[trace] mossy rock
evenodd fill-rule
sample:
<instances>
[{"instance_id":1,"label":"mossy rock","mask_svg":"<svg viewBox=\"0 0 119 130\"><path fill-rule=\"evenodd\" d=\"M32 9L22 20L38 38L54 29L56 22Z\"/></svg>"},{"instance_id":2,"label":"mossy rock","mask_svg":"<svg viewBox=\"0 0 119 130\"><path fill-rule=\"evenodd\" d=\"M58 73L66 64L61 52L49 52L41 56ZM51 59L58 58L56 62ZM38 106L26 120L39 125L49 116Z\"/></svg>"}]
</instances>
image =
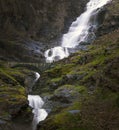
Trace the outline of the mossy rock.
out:
<instances>
[{"instance_id":1,"label":"mossy rock","mask_svg":"<svg viewBox=\"0 0 119 130\"><path fill-rule=\"evenodd\" d=\"M9 127L11 130L15 128L13 128L13 119L17 117L19 117L23 115L27 115L29 122L31 121L30 116L32 115L31 113L31 109L29 112L27 111L28 105L26 90L26 86L24 86L24 82L26 77L32 72L24 68L10 68L7 64L6 62L1 62L2 66L0 68L0 118L1 120L6 122L6 125L5 130L7 130ZM5 126L2 124L0 124L0 128L2 128ZM23 118L24 121L27 119ZM30 114L28 117L28 113Z\"/></svg>"}]
</instances>

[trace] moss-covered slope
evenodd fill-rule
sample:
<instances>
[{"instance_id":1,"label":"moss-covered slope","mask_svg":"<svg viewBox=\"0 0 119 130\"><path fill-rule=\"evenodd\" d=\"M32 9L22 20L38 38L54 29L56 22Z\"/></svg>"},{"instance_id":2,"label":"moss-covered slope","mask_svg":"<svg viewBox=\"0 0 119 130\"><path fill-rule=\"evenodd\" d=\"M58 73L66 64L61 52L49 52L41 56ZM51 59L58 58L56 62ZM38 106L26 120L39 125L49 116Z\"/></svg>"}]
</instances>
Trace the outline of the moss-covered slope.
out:
<instances>
[{"instance_id":1,"label":"moss-covered slope","mask_svg":"<svg viewBox=\"0 0 119 130\"><path fill-rule=\"evenodd\" d=\"M90 46L88 47L87 51L81 51L74 54L67 59L64 60L54 64L51 69L45 71L41 76L40 82L36 90L36 93L40 93L43 96L47 97L48 101L55 105L52 109L51 116L49 115L48 119L40 127L39 125L40 130L86 130L118 130L119 126L118 121L119 123L119 68L118 70L119 62L119 30L115 30L115 31L99 38ZM45 106L47 107L51 106L51 104L49 106ZM57 101L57 106L56 104Z\"/></svg>"},{"instance_id":2,"label":"moss-covered slope","mask_svg":"<svg viewBox=\"0 0 119 130\"><path fill-rule=\"evenodd\" d=\"M31 115L31 111L28 110L28 104L26 90L25 85L24 83L26 78L30 72L29 70L21 68L10 68L6 62L0 62L0 130L16 130L15 126L13 124L15 123L12 120L18 116L19 118L19 116L23 117L24 116L24 118L22 118L22 120L29 120ZM29 112L29 117L28 115ZM26 119L25 118L26 115Z\"/></svg>"}]
</instances>

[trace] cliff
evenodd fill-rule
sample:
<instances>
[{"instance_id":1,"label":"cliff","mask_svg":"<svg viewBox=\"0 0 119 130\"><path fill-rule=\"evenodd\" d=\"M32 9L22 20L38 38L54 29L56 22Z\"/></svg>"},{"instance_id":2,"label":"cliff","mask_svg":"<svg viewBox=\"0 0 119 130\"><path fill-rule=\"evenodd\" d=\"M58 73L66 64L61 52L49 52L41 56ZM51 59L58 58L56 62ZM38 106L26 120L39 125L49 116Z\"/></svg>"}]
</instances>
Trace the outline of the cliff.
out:
<instances>
[{"instance_id":1,"label":"cliff","mask_svg":"<svg viewBox=\"0 0 119 130\"><path fill-rule=\"evenodd\" d=\"M62 34L67 32L69 27L72 22L73 21L84 11L87 0L75 0L75 2L72 0L67 0L55 1L57 0L31 1L33 0L27 1L28 0L23 1L13 0L14 1L8 0L1 0L0 3L0 59L3 60L15 61L34 62L42 62L44 57L43 54L45 50L54 46L55 45L60 44ZM98 17L98 19L100 26L97 33L97 37L115 30L119 25L118 21L119 17L118 10L118 4L119 4L117 0L113 0L111 4L113 5L109 5L104 9L101 12ZM20 53L18 52L22 52L22 54Z\"/></svg>"},{"instance_id":2,"label":"cliff","mask_svg":"<svg viewBox=\"0 0 119 130\"><path fill-rule=\"evenodd\" d=\"M44 50L47 48L51 47L56 41L56 40L60 38L62 34L68 30L68 28L74 19L81 14L84 9L87 0L80 1L76 0L75 1L71 0L31 0L27 1L27 0L23 1L13 0L0 0L0 51L1 59L5 60L9 60L32 62L34 61L39 62L43 55ZM19 52L23 52L22 56Z\"/></svg>"}]
</instances>

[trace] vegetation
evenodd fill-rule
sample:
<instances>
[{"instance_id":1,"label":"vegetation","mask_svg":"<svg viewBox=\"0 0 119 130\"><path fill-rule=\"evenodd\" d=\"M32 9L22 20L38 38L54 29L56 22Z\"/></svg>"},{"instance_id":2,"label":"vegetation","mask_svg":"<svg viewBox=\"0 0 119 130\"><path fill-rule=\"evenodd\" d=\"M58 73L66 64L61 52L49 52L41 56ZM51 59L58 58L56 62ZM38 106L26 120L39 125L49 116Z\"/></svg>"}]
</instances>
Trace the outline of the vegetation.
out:
<instances>
[{"instance_id":1,"label":"vegetation","mask_svg":"<svg viewBox=\"0 0 119 130\"><path fill-rule=\"evenodd\" d=\"M40 84L40 93L46 92L50 92L52 96L51 97L50 101L59 101L60 103L59 107L54 108L53 115L52 113L40 128L40 130L70 130L100 130L104 129L115 130L119 128L119 90L118 86L119 82L118 68L119 64L119 38L117 33L119 30L116 31L101 37L91 45L87 51L81 51L74 54L67 59L55 63L54 67L50 69L45 71L45 73L41 77ZM67 107L63 107L62 105L64 101L68 101L67 103ZM42 88L42 86L42 80L44 84ZM80 112L74 112L78 110ZM38 91L38 87L36 90Z\"/></svg>"},{"instance_id":2,"label":"vegetation","mask_svg":"<svg viewBox=\"0 0 119 130\"><path fill-rule=\"evenodd\" d=\"M49 115L44 122L39 123L38 129L41 130L119 130L119 57L119 0L114 0L101 11L102 11L97 18L100 24L99 28L96 35L99 36L93 44L87 45L87 49L84 51L78 51L67 58L52 64L48 64L44 63L44 50L58 44L56 39L60 39L61 35L67 31L69 26L74 20L84 9L84 7L88 0L64 0L60 1L56 0L45 0L35 1L31 0L27 1L9 0L4 1L0 0L0 130L7 130L30 129L30 124L26 124L32 120L31 110L28 106L27 95L29 93L36 94L40 95L45 101L44 109L45 108L50 111ZM41 77L32 90L34 83L34 71L40 73Z\"/></svg>"},{"instance_id":3,"label":"vegetation","mask_svg":"<svg viewBox=\"0 0 119 130\"><path fill-rule=\"evenodd\" d=\"M30 71L26 69L22 68L23 69L17 68L11 68L7 66L6 62L0 62L0 107L1 105L0 110L1 120L3 120L7 118L10 120L11 118L15 116L24 108L26 108L27 104L27 98L25 84L24 84L26 76L30 73Z\"/></svg>"}]
</instances>

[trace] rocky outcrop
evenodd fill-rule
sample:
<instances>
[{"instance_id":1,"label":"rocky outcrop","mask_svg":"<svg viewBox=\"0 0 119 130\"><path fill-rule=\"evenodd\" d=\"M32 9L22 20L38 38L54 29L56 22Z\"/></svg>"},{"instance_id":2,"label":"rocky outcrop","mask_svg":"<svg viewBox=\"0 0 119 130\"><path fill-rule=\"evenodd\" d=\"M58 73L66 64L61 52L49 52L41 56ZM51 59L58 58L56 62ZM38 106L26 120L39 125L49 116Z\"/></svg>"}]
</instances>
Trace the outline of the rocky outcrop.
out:
<instances>
[{"instance_id":1,"label":"rocky outcrop","mask_svg":"<svg viewBox=\"0 0 119 130\"><path fill-rule=\"evenodd\" d=\"M111 32L114 31L114 30L119 28L119 21L118 23L119 19L119 1L117 0L112 0L110 4L106 6L102 14L99 16L99 20L101 20L102 17L103 20L101 21L103 21L98 30L97 34L98 36L102 36L103 35Z\"/></svg>"},{"instance_id":2,"label":"rocky outcrop","mask_svg":"<svg viewBox=\"0 0 119 130\"><path fill-rule=\"evenodd\" d=\"M32 73L29 70L22 68L23 69L11 68L4 62L0 62L0 130L21 130L23 124L26 122L26 125L23 125L28 127L31 122L32 118L31 110L28 108L28 104L26 90L24 82L25 82L26 77L28 77L29 73ZM27 124L28 122L28 126ZM21 126L19 125L21 124Z\"/></svg>"},{"instance_id":3,"label":"rocky outcrop","mask_svg":"<svg viewBox=\"0 0 119 130\"><path fill-rule=\"evenodd\" d=\"M41 95L46 99L46 103L44 107L47 109L52 109L48 117L44 122L40 123L38 129L41 130L57 130L61 129L66 130L92 129L96 130L107 129L109 128L110 130L119 128L118 121L119 123L119 106L118 102L119 96L119 86L118 88L119 80L118 66L119 64L119 54L118 56L119 48L118 46L119 44L118 40L119 36L119 30L115 30L109 34L103 36L99 38L91 45L87 51L81 51L74 54L68 58L53 64L51 69L46 70L41 76L39 84L38 82L38 87L33 91Z\"/></svg>"},{"instance_id":4,"label":"rocky outcrop","mask_svg":"<svg viewBox=\"0 0 119 130\"><path fill-rule=\"evenodd\" d=\"M9 0L3 1L5 0L0 0L0 59L3 60L15 61L34 62L41 62L42 60L44 50L54 45L51 44L57 44L55 39L59 39L63 33L67 32L68 29L71 23L75 20L77 16L79 16L84 9L85 5L88 0L82 0L84 1L77 0L73 1L73 0L34 0L36 1L31 0L27 1Z\"/></svg>"},{"instance_id":5,"label":"rocky outcrop","mask_svg":"<svg viewBox=\"0 0 119 130\"><path fill-rule=\"evenodd\" d=\"M4 37L0 38L0 60L5 61L9 61L24 62L39 62L43 61L43 49L44 47L42 43L31 40L27 40L23 39L22 40L13 38L9 39L8 36L6 39L5 37L3 38Z\"/></svg>"},{"instance_id":6,"label":"rocky outcrop","mask_svg":"<svg viewBox=\"0 0 119 130\"><path fill-rule=\"evenodd\" d=\"M19 35L24 37L27 36L33 38L40 39L40 41L45 40L45 41L53 38L59 36L59 34L62 34L63 30L66 30L66 26L68 26L76 17L80 15L81 11L82 12L87 1L87 0L80 1L76 0L77 1L69 0L60 0L62 1L54 0L38 0L40 1L34 0L36 1L31 0L27 1L28 0L23 1L13 0L9 0L3 1L5 0L0 0L0 27L1 33L5 33L7 35L19 36Z\"/></svg>"}]
</instances>

